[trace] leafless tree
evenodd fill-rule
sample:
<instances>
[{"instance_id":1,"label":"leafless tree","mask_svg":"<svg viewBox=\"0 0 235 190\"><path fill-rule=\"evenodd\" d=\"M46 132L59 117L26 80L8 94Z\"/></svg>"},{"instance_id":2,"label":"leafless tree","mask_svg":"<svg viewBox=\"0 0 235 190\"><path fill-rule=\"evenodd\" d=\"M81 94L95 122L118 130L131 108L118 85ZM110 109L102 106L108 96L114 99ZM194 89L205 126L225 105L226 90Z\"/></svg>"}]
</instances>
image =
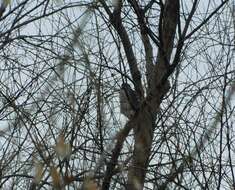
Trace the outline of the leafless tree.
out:
<instances>
[{"instance_id":1,"label":"leafless tree","mask_svg":"<svg viewBox=\"0 0 235 190\"><path fill-rule=\"evenodd\" d=\"M183 0L103 0L59 1L39 0L35 1L23 0L2 0L0 7L0 58L1 62L0 75L0 189L80 189L91 190L126 189L130 190L153 189L235 189L234 162L235 151L234 140L234 96L235 86L234 41L235 16L233 2L226 0L187 1Z\"/></svg>"}]
</instances>

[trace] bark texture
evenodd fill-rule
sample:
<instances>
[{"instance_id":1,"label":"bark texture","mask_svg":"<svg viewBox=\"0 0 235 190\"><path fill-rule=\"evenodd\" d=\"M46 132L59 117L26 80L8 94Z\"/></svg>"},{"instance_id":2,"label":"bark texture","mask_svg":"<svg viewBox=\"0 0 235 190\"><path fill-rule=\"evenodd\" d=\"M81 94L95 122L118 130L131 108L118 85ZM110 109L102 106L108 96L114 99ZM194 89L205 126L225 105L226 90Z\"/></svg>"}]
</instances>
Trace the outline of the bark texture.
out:
<instances>
[{"instance_id":1,"label":"bark texture","mask_svg":"<svg viewBox=\"0 0 235 190\"><path fill-rule=\"evenodd\" d=\"M154 124L160 105L163 96L169 91L170 85L168 80L162 81L168 70L170 65L170 59L174 43L174 40L179 12L179 0L166 0L165 7L164 5L162 19L160 23L163 23L159 27L161 41L158 53L157 62L153 71L151 80L147 96L136 118L134 119L138 120L137 124L134 129L134 137L135 143L132 163L129 169L127 185L127 189L132 190L139 190L143 189L147 167L148 167L148 161L151 151L152 142L154 129Z\"/></svg>"},{"instance_id":2,"label":"bark texture","mask_svg":"<svg viewBox=\"0 0 235 190\"><path fill-rule=\"evenodd\" d=\"M111 159L108 165L102 187L102 190L106 190L109 189L112 176L125 139L131 129L134 129L134 142L135 140L132 162L129 167L128 172L128 177L126 189L131 190L143 190L149 158L151 151L155 120L163 97L168 91L170 87L169 81L168 81L166 76L170 66L170 59L173 47L179 12L179 0L166 0L165 5L161 7L161 13L159 25L159 31L160 43L158 44L158 55L156 64L153 64L153 49L149 37L152 39L153 35L148 28L144 19L145 10L141 9L138 4L138 1L134 0L127 0L133 8L137 16L142 40L145 50L146 68L147 72L146 75L148 83L147 95L145 97L142 82L142 78L134 52L126 29L122 22L121 15L122 5L122 1L119 0L113 12L109 9L104 0L100 0L100 1L110 18L110 22L120 38L126 55L131 75L139 100L142 102L140 108L136 114L130 119L126 132L118 138L118 142L112 154Z\"/></svg>"}]
</instances>

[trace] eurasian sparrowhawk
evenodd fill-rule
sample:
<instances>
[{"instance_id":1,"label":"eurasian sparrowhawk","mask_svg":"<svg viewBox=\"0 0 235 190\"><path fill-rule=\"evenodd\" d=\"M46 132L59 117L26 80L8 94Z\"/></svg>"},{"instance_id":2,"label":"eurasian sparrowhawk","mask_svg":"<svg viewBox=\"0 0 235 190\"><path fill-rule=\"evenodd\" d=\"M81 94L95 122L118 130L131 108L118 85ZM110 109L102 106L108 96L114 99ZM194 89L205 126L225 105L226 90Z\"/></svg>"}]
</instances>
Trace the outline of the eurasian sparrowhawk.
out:
<instances>
[{"instance_id":1,"label":"eurasian sparrowhawk","mask_svg":"<svg viewBox=\"0 0 235 190\"><path fill-rule=\"evenodd\" d=\"M130 119L135 113L139 108L140 103L137 96L136 92L132 89L128 83L123 83L120 90L120 94L119 99L120 97L120 112L126 116L126 117Z\"/></svg>"}]
</instances>

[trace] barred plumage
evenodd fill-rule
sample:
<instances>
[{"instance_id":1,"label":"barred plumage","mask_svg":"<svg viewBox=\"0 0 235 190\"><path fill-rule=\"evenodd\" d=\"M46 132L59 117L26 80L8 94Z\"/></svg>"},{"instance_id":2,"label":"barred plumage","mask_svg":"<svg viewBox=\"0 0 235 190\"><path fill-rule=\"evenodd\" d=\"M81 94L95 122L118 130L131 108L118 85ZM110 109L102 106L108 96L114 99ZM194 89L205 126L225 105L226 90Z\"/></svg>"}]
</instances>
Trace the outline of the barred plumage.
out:
<instances>
[{"instance_id":1,"label":"barred plumage","mask_svg":"<svg viewBox=\"0 0 235 190\"><path fill-rule=\"evenodd\" d=\"M121 88L120 91L120 96L119 94L120 102L120 112L126 116L126 117L130 119L135 113L139 108L139 101L136 92L133 90L132 89L129 84L125 83L123 83Z\"/></svg>"}]
</instances>

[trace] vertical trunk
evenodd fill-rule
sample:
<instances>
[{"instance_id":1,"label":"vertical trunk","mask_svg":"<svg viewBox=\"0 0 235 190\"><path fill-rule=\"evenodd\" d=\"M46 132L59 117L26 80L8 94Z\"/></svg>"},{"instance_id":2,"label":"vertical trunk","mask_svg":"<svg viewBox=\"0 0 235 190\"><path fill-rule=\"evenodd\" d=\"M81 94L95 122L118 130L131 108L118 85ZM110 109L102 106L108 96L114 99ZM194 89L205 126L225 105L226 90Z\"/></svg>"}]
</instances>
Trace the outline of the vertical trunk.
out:
<instances>
[{"instance_id":1,"label":"vertical trunk","mask_svg":"<svg viewBox=\"0 0 235 190\"><path fill-rule=\"evenodd\" d=\"M137 123L134 129L134 137L135 143L133 155L133 159L129 169L128 175L127 188L129 190L139 190L143 189L147 169L151 150L154 128L155 119L159 109L162 97L168 92L170 86L168 81L164 81L162 85L162 79L167 72L173 47L175 34L177 23L179 11L179 0L166 0L165 6L163 11L163 16L160 27L161 46L158 53L157 63L154 68L152 82L145 101L136 117Z\"/></svg>"},{"instance_id":2,"label":"vertical trunk","mask_svg":"<svg viewBox=\"0 0 235 190\"><path fill-rule=\"evenodd\" d=\"M137 124L134 129L134 135L135 143L133 155L133 159L132 164L129 169L127 187L128 190L137 190L143 189L144 182L146 171L148 164L148 158L149 156L152 143L153 131L153 123L154 119L151 113L149 109L148 111L148 106L145 106L139 113L137 117L138 122L136 122Z\"/></svg>"}]
</instances>

